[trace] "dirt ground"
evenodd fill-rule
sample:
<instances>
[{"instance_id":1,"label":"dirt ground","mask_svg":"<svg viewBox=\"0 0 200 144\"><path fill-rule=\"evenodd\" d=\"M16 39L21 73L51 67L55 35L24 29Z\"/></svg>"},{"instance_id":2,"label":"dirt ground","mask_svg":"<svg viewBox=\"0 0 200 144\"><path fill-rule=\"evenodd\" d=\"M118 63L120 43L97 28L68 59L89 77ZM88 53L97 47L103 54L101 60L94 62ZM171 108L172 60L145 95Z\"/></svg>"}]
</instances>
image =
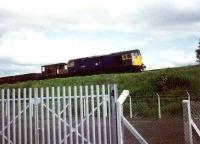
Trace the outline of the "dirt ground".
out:
<instances>
[{"instance_id":1,"label":"dirt ground","mask_svg":"<svg viewBox=\"0 0 200 144\"><path fill-rule=\"evenodd\" d=\"M180 119L160 119L162 120L154 119L142 119L138 120L132 119L128 119L128 120L140 133L146 140L149 144L183 144L184 142L183 121ZM125 144L137 144L138 142L136 140L126 128L124 131L124 134Z\"/></svg>"}]
</instances>

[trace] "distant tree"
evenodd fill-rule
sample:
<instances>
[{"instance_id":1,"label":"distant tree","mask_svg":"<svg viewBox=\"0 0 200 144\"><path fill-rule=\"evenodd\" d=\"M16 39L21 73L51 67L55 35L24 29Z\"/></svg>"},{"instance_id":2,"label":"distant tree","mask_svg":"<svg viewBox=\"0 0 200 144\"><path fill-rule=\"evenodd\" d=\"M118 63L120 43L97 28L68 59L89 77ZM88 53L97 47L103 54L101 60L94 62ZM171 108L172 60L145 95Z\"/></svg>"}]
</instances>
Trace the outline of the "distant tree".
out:
<instances>
[{"instance_id":1,"label":"distant tree","mask_svg":"<svg viewBox=\"0 0 200 144\"><path fill-rule=\"evenodd\" d=\"M196 54L197 62L200 63L200 38L199 40L199 45L197 49L196 50Z\"/></svg>"}]
</instances>

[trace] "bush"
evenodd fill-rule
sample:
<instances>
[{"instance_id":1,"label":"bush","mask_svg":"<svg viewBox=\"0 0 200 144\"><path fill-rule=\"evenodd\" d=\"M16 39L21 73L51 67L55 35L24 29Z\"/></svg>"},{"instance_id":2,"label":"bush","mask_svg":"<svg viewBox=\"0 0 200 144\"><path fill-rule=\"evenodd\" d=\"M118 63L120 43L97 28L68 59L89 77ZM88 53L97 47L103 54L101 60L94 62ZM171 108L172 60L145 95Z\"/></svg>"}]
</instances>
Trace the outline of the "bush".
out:
<instances>
[{"instance_id":1,"label":"bush","mask_svg":"<svg viewBox=\"0 0 200 144\"><path fill-rule=\"evenodd\" d=\"M190 89L191 85L191 80L189 78L180 76L179 75L176 75L172 76L161 76L159 77L155 80L153 85L156 87L154 88L156 92L165 92L170 90L179 88L182 89Z\"/></svg>"}]
</instances>

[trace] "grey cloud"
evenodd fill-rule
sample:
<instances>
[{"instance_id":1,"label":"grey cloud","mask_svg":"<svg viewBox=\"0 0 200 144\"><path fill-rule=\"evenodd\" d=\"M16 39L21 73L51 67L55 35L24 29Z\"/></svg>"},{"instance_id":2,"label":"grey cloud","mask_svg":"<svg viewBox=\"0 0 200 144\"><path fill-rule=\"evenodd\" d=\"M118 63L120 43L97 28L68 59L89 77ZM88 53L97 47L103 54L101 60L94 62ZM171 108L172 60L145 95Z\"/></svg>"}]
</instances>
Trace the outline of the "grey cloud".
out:
<instances>
[{"instance_id":1,"label":"grey cloud","mask_svg":"<svg viewBox=\"0 0 200 144\"><path fill-rule=\"evenodd\" d=\"M107 11L100 9L89 9L85 10L85 9L80 10L67 13L65 15L61 15L51 16L50 15L38 17L33 15L23 14L13 13L0 9L0 22L1 20L0 27L0 37L7 32L10 31L22 29L29 29L34 30L38 32L51 31L65 31L72 30L72 26L75 31L81 24L83 22L95 21L104 25L111 25L113 20L114 21L116 20L112 18Z\"/></svg>"},{"instance_id":2,"label":"grey cloud","mask_svg":"<svg viewBox=\"0 0 200 144\"><path fill-rule=\"evenodd\" d=\"M138 15L137 20L141 20L148 28L150 26L156 29L181 29L185 28L187 30L200 29L200 14L199 16L200 10L200 6L193 7L189 8L180 8L171 4L161 4L154 6L146 7L138 12Z\"/></svg>"},{"instance_id":3,"label":"grey cloud","mask_svg":"<svg viewBox=\"0 0 200 144\"><path fill-rule=\"evenodd\" d=\"M6 57L0 57L0 77L11 75L20 74L28 73L39 72L40 68L40 65L38 64L21 64L10 58Z\"/></svg>"},{"instance_id":4,"label":"grey cloud","mask_svg":"<svg viewBox=\"0 0 200 144\"><path fill-rule=\"evenodd\" d=\"M0 38L2 38L6 32L11 31L17 28L12 24L14 24L16 23L13 23L13 19L17 18L16 17L16 16L15 14L5 10L1 9L0 10Z\"/></svg>"},{"instance_id":5,"label":"grey cloud","mask_svg":"<svg viewBox=\"0 0 200 144\"><path fill-rule=\"evenodd\" d=\"M128 27L132 30L143 30L143 28L149 29L162 30L189 30L187 31L193 30L200 29L200 6L197 6L189 8L181 8L170 3L162 2L164 3L159 3L152 5L144 4L143 7L138 10L136 14L131 12L127 14L121 15L112 15L109 11L102 8L98 8L82 9L75 11L66 13L65 15L61 15L51 16L51 15L39 17L33 15L12 13L4 10L0 10L0 36L8 31L19 29L33 29L39 32L48 31L65 31L73 29L74 30L78 29L82 22L94 21L102 25L102 29L106 27L108 30L116 27L117 31L117 26L124 25L124 27Z\"/></svg>"}]
</instances>

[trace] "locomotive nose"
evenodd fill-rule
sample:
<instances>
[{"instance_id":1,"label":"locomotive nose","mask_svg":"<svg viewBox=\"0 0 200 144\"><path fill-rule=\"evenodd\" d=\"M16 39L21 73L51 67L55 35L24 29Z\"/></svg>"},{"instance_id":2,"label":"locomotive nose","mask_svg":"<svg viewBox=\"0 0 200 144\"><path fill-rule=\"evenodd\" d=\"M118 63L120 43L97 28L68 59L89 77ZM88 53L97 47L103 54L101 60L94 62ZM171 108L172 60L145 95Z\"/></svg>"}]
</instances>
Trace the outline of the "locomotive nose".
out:
<instances>
[{"instance_id":1,"label":"locomotive nose","mask_svg":"<svg viewBox=\"0 0 200 144\"><path fill-rule=\"evenodd\" d=\"M141 55L132 55L132 65L135 66L141 66L143 64Z\"/></svg>"}]
</instances>

